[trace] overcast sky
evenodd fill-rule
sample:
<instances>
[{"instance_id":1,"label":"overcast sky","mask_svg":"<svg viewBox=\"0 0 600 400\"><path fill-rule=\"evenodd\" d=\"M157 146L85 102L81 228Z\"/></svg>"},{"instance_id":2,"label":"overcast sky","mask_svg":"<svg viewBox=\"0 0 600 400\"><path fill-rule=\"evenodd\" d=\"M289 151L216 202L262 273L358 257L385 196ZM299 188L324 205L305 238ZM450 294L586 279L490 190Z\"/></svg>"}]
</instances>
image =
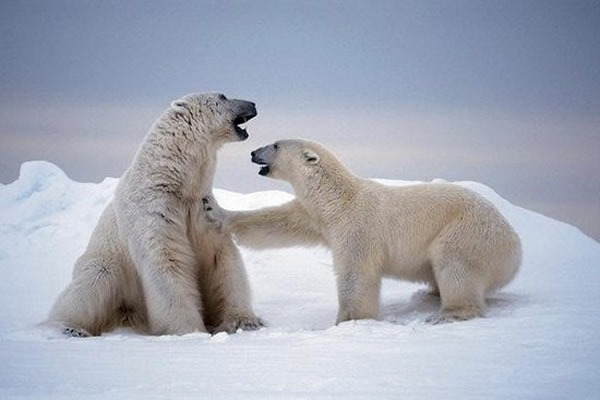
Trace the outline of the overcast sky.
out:
<instances>
[{"instance_id":1,"label":"overcast sky","mask_svg":"<svg viewBox=\"0 0 600 400\"><path fill-rule=\"evenodd\" d=\"M600 240L600 1L326 1L302 2L280 1L164 1L42 1L18 2L5 0L0 3L0 182L16 180L20 163L29 159L50 159L76 180L98 181L107 176L118 176L124 171L149 126L172 99L190 92L215 91L257 102L260 116L249 124L250 140L225 147L220 155L216 186L242 192L288 187L257 175L257 168L248 161L251 149L280 138L303 137L323 142L360 175L405 180L475 180L487 184L510 201L576 225Z\"/></svg>"}]
</instances>

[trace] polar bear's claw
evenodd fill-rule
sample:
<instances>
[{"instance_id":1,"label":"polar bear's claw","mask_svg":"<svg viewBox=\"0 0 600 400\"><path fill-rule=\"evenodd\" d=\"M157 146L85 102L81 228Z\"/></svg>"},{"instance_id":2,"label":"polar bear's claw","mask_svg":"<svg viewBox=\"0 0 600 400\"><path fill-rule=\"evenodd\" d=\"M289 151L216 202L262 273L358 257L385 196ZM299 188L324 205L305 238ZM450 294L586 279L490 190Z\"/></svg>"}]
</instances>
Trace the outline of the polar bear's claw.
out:
<instances>
[{"instance_id":1,"label":"polar bear's claw","mask_svg":"<svg viewBox=\"0 0 600 400\"><path fill-rule=\"evenodd\" d=\"M202 199L202 201L206 220L211 224L215 226L220 229L224 226L226 218L225 212L218 204L216 200L213 196L208 196Z\"/></svg>"},{"instance_id":2,"label":"polar bear's claw","mask_svg":"<svg viewBox=\"0 0 600 400\"><path fill-rule=\"evenodd\" d=\"M238 316L238 317L227 320L223 322L220 326L215 329L215 332L221 332L234 333L238 331L239 329L244 330L257 330L261 328L266 326L265 322L261 318L254 316Z\"/></svg>"},{"instance_id":3,"label":"polar bear's claw","mask_svg":"<svg viewBox=\"0 0 600 400\"><path fill-rule=\"evenodd\" d=\"M83 328L73 327L65 327L62 332L65 335L69 337L80 337L78 338L85 337L89 337L92 335L84 329Z\"/></svg>"}]
</instances>

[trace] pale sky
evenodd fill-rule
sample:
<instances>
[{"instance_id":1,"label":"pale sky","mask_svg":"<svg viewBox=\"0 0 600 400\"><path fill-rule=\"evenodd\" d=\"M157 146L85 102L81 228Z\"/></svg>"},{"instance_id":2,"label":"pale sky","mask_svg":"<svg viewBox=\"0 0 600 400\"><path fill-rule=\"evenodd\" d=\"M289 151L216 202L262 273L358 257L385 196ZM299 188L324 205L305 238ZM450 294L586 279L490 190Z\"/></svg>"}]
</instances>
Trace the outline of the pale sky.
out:
<instances>
[{"instance_id":1,"label":"pale sky","mask_svg":"<svg viewBox=\"0 0 600 400\"><path fill-rule=\"evenodd\" d=\"M37 1L22 2L0 1L0 183L15 180L22 161L42 158L58 165L76 180L98 182L106 176L119 176L126 168L150 124L173 99L190 92L215 91L257 102L259 115L249 126L250 140L225 147L220 156L215 186L242 192L290 188L257 175L257 167L249 162L249 151L279 138L304 137L324 143L361 176L407 180L475 180L488 185L512 202L575 225L599 240L600 232L600 1L300 1L162 1Z\"/></svg>"}]
</instances>

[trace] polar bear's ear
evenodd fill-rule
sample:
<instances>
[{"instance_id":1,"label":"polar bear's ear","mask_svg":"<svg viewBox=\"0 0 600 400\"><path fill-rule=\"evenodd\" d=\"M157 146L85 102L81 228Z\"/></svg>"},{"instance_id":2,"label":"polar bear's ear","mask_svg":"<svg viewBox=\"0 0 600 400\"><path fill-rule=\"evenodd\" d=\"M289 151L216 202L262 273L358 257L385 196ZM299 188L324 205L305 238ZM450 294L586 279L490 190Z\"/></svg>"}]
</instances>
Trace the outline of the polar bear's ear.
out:
<instances>
[{"instance_id":1,"label":"polar bear's ear","mask_svg":"<svg viewBox=\"0 0 600 400\"><path fill-rule=\"evenodd\" d=\"M320 159L320 158L317 153L311 150L305 149L307 150L303 150L303 155L307 163L313 165L318 163Z\"/></svg>"},{"instance_id":2,"label":"polar bear's ear","mask_svg":"<svg viewBox=\"0 0 600 400\"><path fill-rule=\"evenodd\" d=\"M174 100L171 104L171 108L178 112L184 112L189 111L190 106L187 100L183 99L176 99L178 100Z\"/></svg>"}]
</instances>

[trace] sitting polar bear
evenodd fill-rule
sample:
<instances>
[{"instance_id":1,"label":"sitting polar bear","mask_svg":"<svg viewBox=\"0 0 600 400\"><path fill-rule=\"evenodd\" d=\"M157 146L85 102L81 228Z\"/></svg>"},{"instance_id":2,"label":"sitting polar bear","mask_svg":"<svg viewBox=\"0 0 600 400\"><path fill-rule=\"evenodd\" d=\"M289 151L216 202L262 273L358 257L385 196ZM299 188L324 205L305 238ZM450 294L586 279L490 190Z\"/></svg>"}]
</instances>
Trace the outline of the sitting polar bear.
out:
<instances>
[{"instance_id":1,"label":"sitting polar bear","mask_svg":"<svg viewBox=\"0 0 600 400\"><path fill-rule=\"evenodd\" d=\"M255 104L247 101L230 99L221 94L193 94L174 101L149 130L132 163L120 180L113 199L102 213L85 251L74 266L72 281L57 299L49 315L49 324L60 326L66 334L77 336L97 335L122 325L128 325L138 331L154 334L182 334L199 331L230 331L259 328L263 322L252 312L249 286L241 257L230 236L218 231L204 220L201 198L211 193L217 151L224 143L245 140L249 135L239 125L256 116Z\"/></svg>"},{"instance_id":2,"label":"sitting polar bear","mask_svg":"<svg viewBox=\"0 0 600 400\"><path fill-rule=\"evenodd\" d=\"M234 233L239 244L256 248L280 247L298 245L326 245L332 252L337 282L339 308L337 323L348 320L378 317L381 277L385 276L429 284L434 292L441 296L441 311L427 319L433 323L465 320L484 315L486 294L507 284L514 278L521 261L521 246L519 237L500 213L485 199L470 190L451 184L423 184L401 187L389 187L354 175L320 144L299 140L284 140L252 151L252 161L262 166L258 174L290 182L297 195L296 199L282 206L247 212L232 212L221 209L211 196L204 201L207 217L224 231Z\"/></svg>"}]
</instances>

